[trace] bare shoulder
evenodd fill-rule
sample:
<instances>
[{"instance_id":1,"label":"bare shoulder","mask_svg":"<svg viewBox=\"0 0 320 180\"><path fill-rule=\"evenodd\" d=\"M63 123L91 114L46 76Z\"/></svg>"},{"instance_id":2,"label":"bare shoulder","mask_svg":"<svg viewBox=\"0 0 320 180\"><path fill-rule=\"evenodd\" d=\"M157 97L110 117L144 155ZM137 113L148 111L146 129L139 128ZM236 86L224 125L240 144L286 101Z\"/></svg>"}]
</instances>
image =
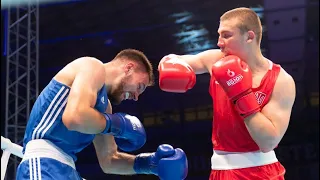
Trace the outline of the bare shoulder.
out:
<instances>
[{"instance_id":1,"label":"bare shoulder","mask_svg":"<svg viewBox=\"0 0 320 180\"><path fill-rule=\"evenodd\" d=\"M276 82L272 95L275 99L279 100L284 103L289 105L293 104L296 95L296 91L295 82L292 76L286 72L282 67L281 69Z\"/></svg>"},{"instance_id":2,"label":"bare shoulder","mask_svg":"<svg viewBox=\"0 0 320 180\"><path fill-rule=\"evenodd\" d=\"M281 87L279 88L286 87L295 87L295 83L293 77L282 68L281 69L279 73L278 80L277 78L276 86Z\"/></svg>"},{"instance_id":3,"label":"bare shoulder","mask_svg":"<svg viewBox=\"0 0 320 180\"><path fill-rule=\"evenodd\" d=\"M220 50L221 49L213 49L209 50L202 52L198 54L199 57L210 73L211 73L211 69L213 64L225 56L224 55Z\"/></svg>"},{"instance_id":4,"label":"bare shoulder","mask_svg":"<svg viewBox=\"0 0 320 180\"><path fill-rule=\"evenodd\" d=\"M71 86L76 76L79 72L85 71L89 73L100 73L102 77L104 77L102 73L105 73L103 69L103 65L102 61L98 60L97 58L91 57L85 56L87 57L81 57L74 60L69 63L63 68L55 75L54 79L66 85Z\"/></svg>"},{"instance_id":5,"label":"bare shoulder","mask_svg":"<svg viewBox=\"0 0 320 180\"><path fill-rule=\"evenodd\" d=\"M71 63L79 65L83 66L81 65L97 66L101 65L101 66L103 65L102 61L101 61L98 59L94 57L84 56L86 57L82 57L78 58L71 62Z\"/></svg>"}]
</instances>

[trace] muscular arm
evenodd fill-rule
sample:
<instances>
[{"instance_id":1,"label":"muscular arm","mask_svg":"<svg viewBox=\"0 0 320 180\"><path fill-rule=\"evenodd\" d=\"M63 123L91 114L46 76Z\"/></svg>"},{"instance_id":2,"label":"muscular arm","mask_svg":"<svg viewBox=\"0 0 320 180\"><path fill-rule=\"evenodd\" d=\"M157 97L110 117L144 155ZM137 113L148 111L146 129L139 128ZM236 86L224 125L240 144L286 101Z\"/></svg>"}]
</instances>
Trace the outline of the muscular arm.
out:
<instances>
[{"instance_id":1,"label":"muscular arm","mask_svg":"<svg viewBox=\"0 0 320 180\"><path fill-rule=\"evenodd\" d=\"M281 140L285 133L288 127L289 122L292 108L295 98L295 85L294 81L290 75L284 73L282 77L279 77L274 88L274 90L270 100L267 105L263 108L261 112L256 113L246 118L245 121L246 126L251 136L260 148L262 152L268 152L274 149L278 144Z\"/></svg>"},{"instance_id":2,"label":"muscular arm","mask_svg":"<svg viewBox=\"0 0 320 180\"><path fill-rule=\"evenodd\" d=\"M113 136L109 135L97 134L93 142L96 152L100 166L104 173L110 174L129 175L135 174L135 172L133 169L134 162L135 156L130 154L122 153L117 151L117 146L116 144Z\"/></svg>"},{"instance_id":3,"label":"muscular arm","mask_svg":"<svg viewBox=\"0 0 320 180\"><path fill-rule=\"evenodd\" d=\"M88 57L84 57L76 60L75 64L76 72L75 78L72 84L70 92L65 110L63 114L62 120L66 127L70 130L77 131L82 133L91 134L97 134L103 131L106 126L106 121L103 115L93 108L96 102L97 93L104 83L105 73L104 67L102 63L98 59Z\"/></svg>"},{"instance_id":4,"label":"muscular arm","mask_svg":"<svg viewBox=\"0 0 320 180\"><path fill-rule=\"evenodd\" d=\"M113 174L119 174L126 175L135 174L133 167L135 156L123 153L118 152L117 150L117 146L114 139L113 135L109 135L97 134L93 142L96 152L100 166L104 173ZM109 102L108 108L106 112L106 113L111 114L112 114L112 108L109 100Z\"/></svg>"},{"instance_id":5,"label":"muscular arm","mask_svg":"<svg viewBox=\"0 0 320 180\"><path fill-rule=\"evenodd\" d=\"M212 64L213 64L224 56L224 55L221 51L217 49L212 49L214 50L210 50L204 51L195 55L177 55L179 59L180 59L184 61L192 67L196 74L210 73L211 75L211 70Z\"/></svg>"}]
</instances>

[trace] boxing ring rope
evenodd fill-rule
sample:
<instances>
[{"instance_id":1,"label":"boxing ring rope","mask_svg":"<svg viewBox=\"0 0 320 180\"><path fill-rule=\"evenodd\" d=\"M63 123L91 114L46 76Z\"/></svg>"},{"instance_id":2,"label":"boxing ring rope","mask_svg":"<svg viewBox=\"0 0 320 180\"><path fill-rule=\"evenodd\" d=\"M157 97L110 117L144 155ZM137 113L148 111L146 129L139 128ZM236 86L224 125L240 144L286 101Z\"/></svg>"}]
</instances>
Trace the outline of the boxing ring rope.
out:
<instances>
[{"instance_id":1,"label":"boxing ring rope","mask_svg":"<svg viewBox=\"0 0 320 180\"><path fill-rule=\"evenodd\" d=\"M1 159L1 180L4 180L6 172L9 159L11 155L12 154L18 157L23 158L22 147L22 146L16 144L11 142L11 140L2 136L1 137L1 148L3 151L3 153ZM81 178L84 180L87 180L83 178Z\"/></svg>"},{"instance_id":2,"label":"boxing ring rope","mask_svg":"<svg viewBox=\"0 0 320 180\"><path fill-rule=\"evenodd\" d=\"M1 148L3 151L3 153L1 159L1 180L4 180L6 172L9 159L11 154L12 154L18 157L22 158L23 156L22 150L23 148L21 146L11 142L11 140L2 136L1 137Z\"/></svg>"}]
</instances>

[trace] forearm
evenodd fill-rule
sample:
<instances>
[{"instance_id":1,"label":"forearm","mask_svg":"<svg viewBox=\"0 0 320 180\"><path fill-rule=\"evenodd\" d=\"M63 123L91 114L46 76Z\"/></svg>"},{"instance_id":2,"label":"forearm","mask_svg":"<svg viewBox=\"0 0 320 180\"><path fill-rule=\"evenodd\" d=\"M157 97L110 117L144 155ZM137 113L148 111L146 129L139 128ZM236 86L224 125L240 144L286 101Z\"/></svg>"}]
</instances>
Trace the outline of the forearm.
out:
<instances>
[{"instance_id":1,"label":"forearm","mask_svg":"<svg viewBox=\"0 0 320 180\"><path fill-rule=\"evenodd\" d=\"M71 130L76 131L87 134L97 134L102 132L106 127L106 120L103 114L92 108L88 108L80 110L79 110L72 113L70 118L66 118L65 123L68 129Z\"/></svg>"},{"instance_id":2,"label":"forearm","mask_svg":"<svg viewBox=\"0 0 320 180\"><path fill-rule=\"evenodd\" d=\"M248 131L252 138L257 144L263 152L267 152L272 150L276 147L279 142L280 137L276 127L275 126L272 122L272 121L265 117L261 112L258 112L254 114L247 117L244 121Z\"/></svg>"},{"instance_id":3,"label":"forearm","mask_svg":"<svg viewBox=\"0 0 320 180\"><path fill-rule=\"evenodd\" d=\"M134 164L135 156L133 155L128 154L120 152L116 152L110 159L110 160L105 162L107 163L101 167L103 167L103 171L108 174L130 175L136 174L133 168Z\"/></svg>"}]
</instances>

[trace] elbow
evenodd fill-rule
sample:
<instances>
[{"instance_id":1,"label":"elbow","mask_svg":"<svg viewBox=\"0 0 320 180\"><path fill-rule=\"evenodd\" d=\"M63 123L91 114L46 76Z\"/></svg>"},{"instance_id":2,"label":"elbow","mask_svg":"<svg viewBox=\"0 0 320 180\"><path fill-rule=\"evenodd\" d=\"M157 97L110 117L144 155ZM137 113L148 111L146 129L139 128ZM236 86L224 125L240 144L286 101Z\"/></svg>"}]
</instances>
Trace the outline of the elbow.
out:
<instances>
[{"instance_id":1,"label":"elbow","mask_svg":"<svg viewBox=\"0 0 320 180\"><path fill-rule=\"evenodd\" d=\"M261 140L259 143L257 143L259 147L261 152L266 153L267 153L275 149L279 143L282 137L283 136L281 136L276 132L273 133L269 135L269 136L262 139Z\"/></svg>"},{"instance_id":2,"label":"elbow","mask_svg":"<svg viewBox=\"0 0 320 180\"><path fill-rule=\"evenodd\" d=\"M116 173L114 171L114 166L112 164L113 160L117 158L117 152L113 154L108 154L107 156L102 159L104 160L99 161L100 166L102 170L105 174L112 174Z\"/></svg>"},{"instance_id":3,"label":"elbow","mask_svg":"<svg viewBox=\"0 0 320 180\"><path fill-rule=\"evenodd\" d=\"M267 153L273 150L275 148L269 148L263 147L265 148L260 148L260 151L264 153Z\"/></svg>"},{"instance_id":4,"label":"elbow","mask_svg":"<svg viewBox=\"0 0 320 180\"><path fill-rule=\"evenodd\" d=\"M106 162L102 165L100 165L101 169L102 169L103 173L108 174L113 174L111 168L112 170L111 163L110 162Z\"/></svg>"},{"instance_id":5,"label":"elbow","mask_svg":"<svg viewBox=\"0 0 320 180\"><path fill-rule=\"evenodd\" d=\"M277 139L271 139L273 140L269 140L269 141L264 143L260 145L259 146L261 152L266 153L267 153L275 149L277 146L279 142Z\"/></svg>"},{"instance_id":6,"label":"elbow","mask_svg":"<svg viewBox=\"0 0 320 180\"><path fill-rule=\"evenodd\" d=\"M104 162L100 163L100 166L103 172L103 173L107 174L111 174L111 170L110 172L111 167L111 163L109 161L108 163L106 159Z\"/></svg>"},{"instance_id":7,"label":"elbow","mask_svg":"<svg viewBox=\"0 0 320 180\"><path fill-rule=\"evenodd\" d=\"M259 146L261 152L266 153L267 153L273 150L276 146L274 143L269 143L271 144L264 144L263 146Z\"/></svg>"},{"instance_id":8,"label":"elbow","mask_svg":"<svg viewBox=\"0 0 320 180\"><path fill-rule=\"evenodd\" d=\"M80 111L75 110L69 111L71 110L65 110L65 112L64 112L62 117L62 121L66 128L71 131L75 131L79 128L76 127L79 127L79 122L81 122L81 116L79 112Z\"/></svg>"}]
</instances>

